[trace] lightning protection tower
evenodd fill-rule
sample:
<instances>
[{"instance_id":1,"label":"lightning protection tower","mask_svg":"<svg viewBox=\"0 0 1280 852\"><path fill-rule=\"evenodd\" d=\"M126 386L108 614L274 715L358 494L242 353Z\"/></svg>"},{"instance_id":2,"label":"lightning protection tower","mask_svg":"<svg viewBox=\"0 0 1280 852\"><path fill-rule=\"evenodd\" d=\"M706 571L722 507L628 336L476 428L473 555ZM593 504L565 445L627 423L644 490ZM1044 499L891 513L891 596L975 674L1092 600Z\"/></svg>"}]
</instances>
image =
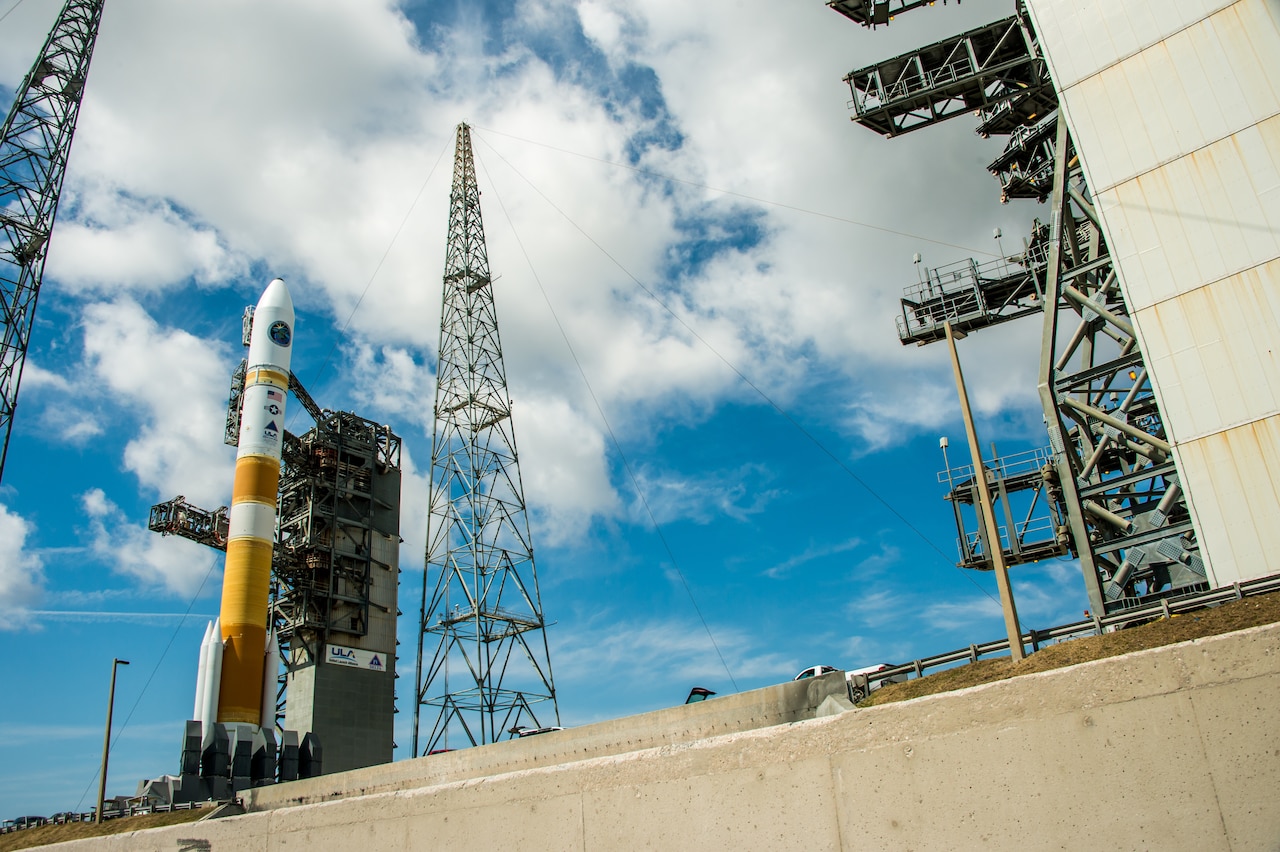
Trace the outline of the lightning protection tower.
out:
<instances>
[{"instance_id":1,"label":"lightning protection tower","mask_svg":"<svg viewBox=\"0 0 1280 852\"><path fill-rule=\"evenodd\" d=\"M435 403L425 571L417 663L418 696L414 715L413 753L417 756L443 747L488 744L506 733L559 720L515 440L468 126L458 125L452 185Z\"/></svg>"},{"instance_id":2,"label":"lightning protection tower","mask_svg":"<svg viewBox=\"0 0 1280 852\"><path fill-rule=\"evenodd\" d=\"M3 470L50 237L91 58L105 0L67 0L36 61L21 84L0 133L0 316L4 324L0 345L0 478Z\"/></svg>"}]
</instances>

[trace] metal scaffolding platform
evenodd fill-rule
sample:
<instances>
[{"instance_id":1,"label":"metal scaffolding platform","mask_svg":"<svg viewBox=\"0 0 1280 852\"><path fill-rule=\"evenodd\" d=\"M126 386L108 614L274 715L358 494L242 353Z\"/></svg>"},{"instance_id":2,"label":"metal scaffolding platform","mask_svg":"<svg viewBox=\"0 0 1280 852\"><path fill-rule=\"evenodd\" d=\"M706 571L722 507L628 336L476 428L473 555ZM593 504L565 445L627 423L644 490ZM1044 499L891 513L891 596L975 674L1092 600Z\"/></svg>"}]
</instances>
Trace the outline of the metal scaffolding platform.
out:
<instances>
[{"instance_id":1,"label":"metal scaffolding platform","mask_svg":"<svg viewBox=\"0 0 1280 852\"><path fill-rule=\"evenodd\" d=\"M853 21L863 26L873 27L890 24L899 14L924 6L933 6L936 0L829 0L828 6ZM947 5L947 0L942 0L943 5ZM956 0L956 4L960 6L960 0Z\"/></svg>"},{"instance_id":2,"label":"metal scaffolding platform","mask_svg":"<svg viewBox=\"0 0 1280 852\"><path fill-rule=\"evenodd\" d=\"M1045 202L1051 196L1053 189L1053 157L1058 117L1056 108L1035 124L1020 126L1013 130L1001 156L989 165L988 169L1000 182L1002 203L1012 199L1032 199Z\"/></svg>"},{"instance_id":3,"label":"metal scaffolding platform","mask_svg":"<svg viewBox=\"0 0 1280 852\"><path fill-rule=\"evenodd\" d=\"M172 500L152 506L148 526L148 530L165 535L177 535L218 550L225 551L228 535L229 509L225 505L213 511L202 509L187 502L184 496L180 495Z\"/></svg>"},{"instance_id":4,"label":"metal scaffolding platform","mask_svg":"<svg viewBox=\"0 0 1280 852\"><path fill-rule=\"evenodd\" d=\"M1062 496L1049 447L1003 457L998 456L992 447L992 458L983 461L984 477L997 513L1003 516L998 526L1005 563L1012 566L1070 554L1070 542ZM947 484L949 489L944 498L953 506L958 533L959 567L989 571L993 568L989 547L983 539L981 520L978 516L978 481L971 464L941 470L938 480Z\"/></svg>"},{"instance_id":5,"label":"metal scaffolding platform","mask_svg":"<svg viewBox=\"0 0 1280 852\"><path fill-rule=\"evenodd\" d=\"M953 329L966 332L1015 319L1043 310L1044 288L1044 262L1037 263L1031 251L1025 254L981 263L971 259L924 271L924 280L906 289L900 302L902 314L897 318L898 335L902 342L923 345L945 338L944 324L950 320Z\"/></svg>"},{"instance_id":6,"label":"metal scaffolding platform","mask_svg":"<svg viewBox=\"0 0 1280 852\"><path fill-rule=\"evenodd\" d=\"M962 114L989 109L1015 98L1026 99L1028 92L1042 90L1049 82L1043 61L1035 50L1032 35L1021 17L1017 15L849 73L844 79L851 89L854 121L878 133L890 137L926 127Z\"/></svg>"}]
</instances>

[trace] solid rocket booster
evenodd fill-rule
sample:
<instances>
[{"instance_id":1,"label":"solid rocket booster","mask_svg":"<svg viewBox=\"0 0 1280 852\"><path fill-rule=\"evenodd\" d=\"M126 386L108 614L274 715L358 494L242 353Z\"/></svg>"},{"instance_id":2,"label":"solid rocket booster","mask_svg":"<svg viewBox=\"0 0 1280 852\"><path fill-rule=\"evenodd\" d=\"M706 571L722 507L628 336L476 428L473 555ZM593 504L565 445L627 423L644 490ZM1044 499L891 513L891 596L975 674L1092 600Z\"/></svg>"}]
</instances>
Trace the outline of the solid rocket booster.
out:
<instances>
[{"instance_id":1,"label":"solid rocket booster","mask_svg":"<svg viewBox=\"0 0 1280 852\"><path fill-rule=\"evenodd\" d=\"M266 653L264 663L263 683L261 696L260 727L267 728L275 728L276 716L278 673L280 667L281 659L279 642L273 628L268 634Z\"/></svg>"},{"instance_id":2,"label":"solid rocket booster","mask_svg":"<svg viewBox=\"0 0 1280 852\"><path fill-rule=\"evenodd\" d=\"M200 709L196 716L196 720L207 723L205 730L211 734L211 723L216 722L218 692L223 654L223 645L220 627L220 619L216 619L210 624L208 640L202 649L201 666L202 678L197 680L200 691Z\"/></svg>"},{"instance_id":3,"label":"solid rocket booster","mask_svg":"<svg viewBox=\"0 0 1280 852\"><path fill-rule=\"evenodd\" d=\"M278 278L270 282L255 308L248 356L231 508L220 617L221 637L224 641L217 705L217 722L259 724L262 716L269 591L286 399L289 383L290 360L295 316L290 295L284 281Z\"/></svg>"},{"instance_id":4,"label":"solid rocket booster","mask_svg":"<svg viewBox=\"0 0 1280 852\"><path fill-rule=\"evenodd\" d=\"M201 645L198 666L193 715L192 718L197 721L203 721L204 698L207 681L207 660L211 638L213 634L214 622L208 622Z\"/></svg>"}]
</instances>

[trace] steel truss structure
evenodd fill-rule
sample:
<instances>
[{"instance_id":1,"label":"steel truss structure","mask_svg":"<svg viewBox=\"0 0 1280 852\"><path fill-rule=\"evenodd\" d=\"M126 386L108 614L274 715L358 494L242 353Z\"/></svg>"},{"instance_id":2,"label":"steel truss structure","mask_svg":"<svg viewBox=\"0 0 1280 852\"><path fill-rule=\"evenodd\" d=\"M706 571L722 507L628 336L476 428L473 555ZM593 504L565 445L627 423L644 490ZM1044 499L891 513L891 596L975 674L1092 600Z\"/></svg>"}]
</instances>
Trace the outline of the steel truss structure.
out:
<instances>
[{"instance_id":1,"label":"steel truss structure","mask_svg":"<svg viewBox=\"0 0 1280 852\"><path fill-rule=\"evenodd\" d=\"M478 745L496 741L500 736L559 717L521 479L468 125L457 127L435 401L426 561L420 624L413 750L415 756L453 745ZM429 730L421 717L424 706L431 718Z\"/></svg>"},{"instance_id":2,"label":"steel truss structure","mask_svg":"<svg viewBox=\"0 0 1280 852\"><path fill-rule=\"evenodd\" d=\"M920 49L849 73L844 79L850 87L857 123L890 137L924 128L963 113L987 110L992 132L1002 123L1017 122L1011 117L1035 113L1040 107L1034 93L1043 91L1049 83L1046 66L1032 49L1032 36L1022 16L1015 15Z\"/></svg>"},{"instance_id":3,"label":"steel truss structure","mask_svg":"<svg viewBox=\"0 0 1280 852\"><path fill-rule=\"evenodd\" d=\"M980 264L972 260L930 271L905 291L897 328L902 342L923 345L942 338L945 321L966 332L1044 311L1039 390L1050 439L1051 457L1036 476L1004 477L1004 461L984 462L986 485L1007 501L1010 492L1049 486L1046 516L1059 528L1041 547L1020 547L1012 529L1001 546L1010 565L1070 551L1079 558L1089 600L1096 613L1135 607L1149 600L1207 588L1205 572L1158 405L1082 169L1057 104L1028 16L1020 3L1012 17L847 75L854 92L855 122L890 137L978 109L980 135L1008 135L1006 149L988 168L1002 186L1002 198L1033 198L1051 203L1051 224L1036 222L1022 254ZM967 533L959 508L974 477L947 495L956 508L963 565L989 569L988 546Z\"/></svg>"},{"instance_id":4,"label":"steel truss structure","mask_svg":"<svg viewBox=\"0 0 1280 852\"><path fill-rule=\"evenodd\" d=\"M0 478L4 469L27 351L50 239L93 50L105 0L67 0L36 61L21 84L0 133L0 312L4 325L0 348L0 431L3 435L0 451Z\"/></svg>"},{"instance_id":5,"label":"steel truss structure","mask_svg":"<svg viewBox=\"0 0 1280 852\"><path fill-rule=\"evenodd\" d=\"M336 637L342 645L369 633L372 609L380 611L383 620L396 618L394 589L396 565L384 555L379 539L393 539L398 550L401 441L389 428L347 412L327 413L307 434L286 442L282 460L278 542L273 567L273 614L284 657L292 669L320 661L324 645ZM389 601L376 599L377 574L388 574L392 590Z\"/></svg>"},{"instance_id":6,"label":"steel truss structure","mask_svg":"<svg viewBox=\"0 0 1280 852\"><path fill-rule=\"evenodd\" d=\"M1166 431L1137 338L1065 122L1059 122L1056 132L1053 211L1058 227L1051 237L1046 286L1039 391L1070 523L1090 599L1095 609L1112 611L1141 603L1154 596L1207 588L1207 579Z\"/></svg>"}]
</instances>

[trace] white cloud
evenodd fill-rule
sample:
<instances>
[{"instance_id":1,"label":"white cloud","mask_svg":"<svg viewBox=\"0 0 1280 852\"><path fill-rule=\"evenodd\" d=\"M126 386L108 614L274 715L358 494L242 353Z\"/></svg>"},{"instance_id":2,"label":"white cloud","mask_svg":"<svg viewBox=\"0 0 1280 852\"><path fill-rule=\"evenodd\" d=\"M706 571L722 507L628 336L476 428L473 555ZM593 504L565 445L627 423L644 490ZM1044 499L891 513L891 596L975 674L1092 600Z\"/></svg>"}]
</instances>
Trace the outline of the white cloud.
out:
<instances>
[{"instance_id":1,"label":"white cloud","mask_svg":"<svg viewBox=\"0 0 1280 852\"><path fill-rule=\"evenodd\" d=\"M413 427L429 439L431 435L435 390L435 376L429 366L419 363L415 353L404 347L388 346L375 347L367 343L358 343L352 348L350 365L347 369L352 394L361 410L394 420L399 431L404 432Z\"/></svg>"},{"instance_id":2,"label":"white cloud","mask_svg":"<svg viewBox=\"0 0 1280 852\"><path fill-rule=\"evenodd\" d=\"M88 519L92 553L118 573L136 581L145 589L157 589L184 598L194 597L201 589L205 593L218 588L217 566L223 558L211 550L177 537L161 536L149 531L145 526L131 523L125 513L100 489L94 488L81 495L82 507Z\"/></svg>"},{"instance_id":3,"label":"white cloud","mask_svg":"<svg viewBox=\"0 0 1280 852\"><path fill-rule=\"evenodd\" d=\"M22 387L24 391L32 391L38 388L48 388L57 391L66 392L71 390L71 384L65 377L45 369L36 363L29 357L24 364L22 376Z\"/></svg>"},{"instance_id":4,"label":"white cloud","mask_svg":"<svg viewBox=\"0 0 1280 852\"><path fill-rule=\"evenodd\" d=\"M556 546L580 538L594 519L616 517L621 509L621 501L611 482L607 462L609 451L598 421L589 420L563 397L535 395L513 404L513 416L517 442L521 455L521 472L527 504L531 507L536 546Z\"/></svg>"},{"instance_id":5,"label":"white cloud","mask_svg":"<svg viewBox=\"0 0 1280 852\"><path fill-rule=\"evenodd\" d=\"M979 624L988 624L1003 617L999 598L988 597L975 593L958 599L935 602L926 606L922 614L922 620L935 629L946 630L965 630L974 631Z\"/></svg>"},{"instance_id":6,"label":"white cloud","mask_svg":"<svg viewBox=\"0 0 1280 852\"><path fill-rule=\"evenodd\" d=\"M678 520L689 520L703 525L719 517L726 517L741 522L760 512L781 493L778 489L767 487L773 477L764 465L748 463L735 469L701 472L695 477L653 471L645 467L635 470L639 495L633 494L630 513L636 522L666 524Z\"/></svg>"},{"instance_id":7,"label":"white cloud","mask_svg":"<svg viewBox=\"0 0 1280 852\"><path fill-rule=\"evenodd\" d=\"M26 549L27 538L34 530L30 523L0 503L0 613L0 631L26 629L32 624L34 615L31 610L43 600L45 579L42 558Z\"/></svg>"},{"instance_id":8,"label":"white cloud","mask_svg":"<svg viewBox=\"0 0 1280 852\"><path fill-rule=\"evenodd\" d=\"M67 221L60 221L56 239L56 250L51 250L47 271L70 291L118 293L123 290L145 291L171 287L191 278L201 284L223 281L247 274L247 260L230 252L210 226L188 221L163 199L135 199L106 186L77 194L84 201Z\"/></svg>"},{"instance_id":9,"label":"white cloud","mask_svg":"<svg viewBox=\"0 0 1280 852\"><path fill-rule=\"evenodd\" d=\"M848 552L857 549L863 542L860 538L854 537L831 543L816 543L811 541L803 551L761 572L766 576L773 579L787 578L794 569L813 561Z\"/></svg>"},{"instance_id":10,"label":"white cloud","mask_svg":"<svg viewBox=\"0 0 1280 852\"><path fill-rule=\"evenodd\" d=\"M609 4L592 0L584 0L578 3L577 10L585 35L599 46L601 50L607 54L613 54L620 46L620 40L627 23L619 8L611 8Z\"/></svg>"},{"instance_id":11,"label":"white cloud","mask_svg":"<svg viewBox=\"0 0 1280 852\"><path fill-rule=\"evenodd\" d=\"M760 637L736 627L711 625L714 642L699 622L676 619L662 619L650 621L621 621L605 618L602 614L591 623L576 625L572 637L554 634L552 650L557 679L564 682L594 680L602 687L640 678L641 683L630 685L628 690L674 683L685 690L699 682L729 685L726 666L734 679L744 681L775 678L780 682L791 677L801 666L795 658L760 645ZM685 698L682 694L668 696L672 705Z\"/></svg>"},{"instance_id":12,"label":"white cloud","mask_svg":"<svg viewBox=\"0 0 1280 852\"><path fill-rule=\"evenodd\" d=\"M179 329L161 326L134 301L123 298L114 302L89 304L84 311L85 355L87 368L112 405L136 412L142 420L124 451L125 468L136 474L142 486L167 499L180 494L208 509L226 502L231 483L233 453L222 442L229 375L224 345L204 340Z\"/></svg>"}]
</instances>

